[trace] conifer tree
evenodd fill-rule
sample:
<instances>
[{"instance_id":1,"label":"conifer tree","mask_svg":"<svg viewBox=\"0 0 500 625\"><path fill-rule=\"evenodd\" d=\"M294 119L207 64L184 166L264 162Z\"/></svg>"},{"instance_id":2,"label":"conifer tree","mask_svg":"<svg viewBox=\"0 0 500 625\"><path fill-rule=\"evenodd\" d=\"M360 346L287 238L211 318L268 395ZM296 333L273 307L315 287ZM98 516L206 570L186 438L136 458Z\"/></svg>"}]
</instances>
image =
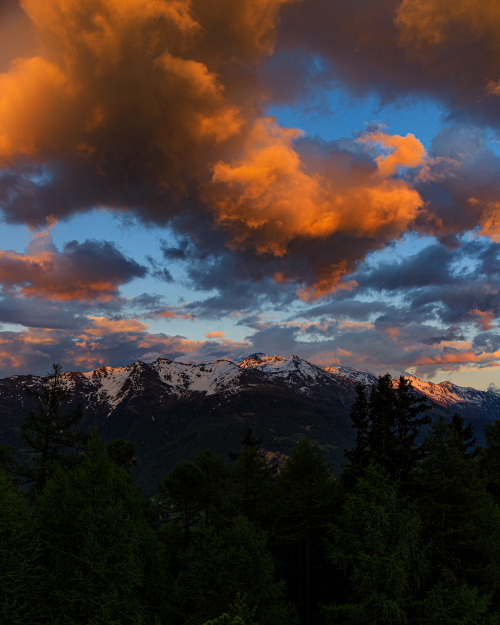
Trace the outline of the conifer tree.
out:
<instances>
[{"instance_id":1,"label":"conifer tree","mask_svg":"<svg viewBox=\"0 0 500 625\"><path fill-rule=\"evenodd\" d=\"M48 480L58 467L69 468L75 465L79 460L78 454L84 450L89 436L76 428L82 418L81 408L65 409L65 405L71 397L71 393L64 384L61 365L55 364L40 390L26 389L27 392L37 400L37 408L27 414L20 427L20 436L22 444L21 451L25 458L25 464L18 469L22 483L33 483L35 493L40 493Z\"/></svg>"},{"instance_id":2,"label":"conifer tree","mask_svg":"<svg viewBox=\"0 0 500 625\"><path fill-rule=\"evenodd\" d=\"M347 459L354 474L359 474L369 464L370 458L369 444L370 418L369 406L366 394L366 385L361 383L356 386L356 397L350 411L351 427L356 429L355 446L350 450L345 450L344 454Z\"/></svg>"},{"instance_id":3,"label":"conifer tree","mask_svg":"<svg viewBox=\"0 0 500 625\"><path fill-rule=\"evenodd\" d=\"M354 490L347 495L339 520L330 527L327 548L328 556L334 566L340 569L348 579L349 585L343 589L344 595L325 608L327 623L348 625L360 623L381 624L406 624L413 609L416 593L424 582L427 570L427 561L421 537L421 520L415 508L399 496L394 482L378 467L370 465L356 483Z\"/></svg>"},{"instance_id":4,"label":"conifer tree","mask_svg":"<svg viewBox=\"0 0 500 625\"><path fill-rule=\"evenodd\" d=\"M134 486L130 475L115 465L108 457L104 444L94 435L83 462L72 471L58 470L36 500L34 508L34 522L40 538L40 556L49 573L50 590L45 598L53 623L76 625L92 623L148 624L153 622L153 615L162 605L160 546L144 515L144 503Z\"/></svg>"},{"instance_id":5,"label":"conifer tree","mask_svg":"<svg viewBox=\"0 0 500 625\"><path fill-rule=\"evenodd\" d=\"M264 527L268 527L270 520L274 517L275 497L275 483L273 471L266 463L254 443L246 446L238 455L236 461L231 470L231 475L233 486L234 503L237 513L244 515Z\"/></svg>"},{"instance_id":6,"label":"conifer tree","mask_svg":"<svg viewBox=\"0 0 500 625\"><path fill-rule=\"evenodd\" d=\"M189 541L190 528L200 521L201 514L205 506L205 498L208 487L204 473L198 465L190 461L185 461L178 464L161 482L157 491L157 498L164 520L176 520L184 529L186 546Z\"/></svg>"},{"instance_id":7,"label":"conifer tree","mask_svg":"<svg viewBox=\"0 0 500 625\"><path fill-rule=\"evenodd\" d=\"M395 421L397 442L396 447L396 456L394 464L394 476L406 484L412 471L423 456L423 451L417 444L417 439L422 427L430 424L431 420L429 414L421 415L429 408L424 397L414 394L411 381L400 375L395 393Z\"/></svg>"},{"instance_id":8,"label":"conifer tree","mask_svg":"<svg viewBox=\"0 0 500 625\"><path fill-rule=\"evenodd\" d=\"M500 504L500 420L497 420L493 423L487 424L484 429L484 433L486 441L486 445L479 457L481 472L485 479L488 491L492 494L497 504Z\"/></svg>"},{"instance_id":9,"label":"conifer tree","mask_svg":"<svg viewBox=\"0 0 500 625\"><path fill-rule=\"evenodd\" d=\"M221 525L225 524L230 517L234 515L234 501L232 495L231 487L230 470L223 458L217 455L208 448L195 456L194 463L200 468L204 475L205 490L202 495L203 503L203 513L206 522Z\"/></svg>"},{"instance_id":10,"label":"conifer tree","mask_svg":"<svg viewBox=\"0 0 500 625\"><path fill-rule=\"evenodd\" d=\"M291 594L299 606L299 612L305 624L312 622L325 580L325 566L323 542L326 529L334 514L336 499L335 483L328 466L316 444L305 438L297 443L278 478L279 500L279 511L275 531L275 542L281 554L287 581Z\"/></svg>"},{"instance_id":11,"label":"conifer tree","mask_svg":"<svg viewBox=\"0 0 500 625\"><path fill-rule=\"evenodd\" d=\"M459 583L463 582L472 587L476 586L481 593L493 593L493 600L497 606L500 599L500 509L486 489L484 481L480 476L478 463L468 453L461 436L452 423L447 423L441 418L434 423L424 441L425 457L420 463L415 479L418 496L418 505L424 524L424 533L428 542L432 544L433 564L436 571L447 570L456 576Z\"/></svg>"},{"instance_id":12,"label":"conifer tree","mask_svg":"<svg viewBox=\"0 0 500 625\"><path fill-rule=\"evenodd\" d=\"M177 579L175 601L182 609L171 621L184 625L195 625L234 611L234 602L244 602L248 609L243 610L247 616L251 614L255 621L261 625L295 625L294 611L284 599L283 584L275 580L275 571L272 556L267 548L265 534L260 530L247 518L240 516L233 520L229 526L219 530L212 526L201 525L197 532L193 533L192 539L183 559L183 567Z\"/></svg>"},{"instance_id":13,"label":"conifer tree","mask_svg":"<svg viewBox=\"0 0 500 625\"><path fill-rule=\"evenodd\" d=\"M352 485L370 463L375 463L404 486L408 480L410 474L422 456L422 452L416 442L422 426L430 424L429 415L421 416L428 409L425 399L413 392L411 381L401 376L395 386L390 374L378 377L377 384L373 385L368 399L365 385L357 385L356 397L351 410L352 427L356 428L357 432L355 444L352 450L345 452L346 457L350 462L343 478L345 482Z\"/></svg>"},{"instance_id":14,"label":"conifer tree","mask_svg":"<svg viewBox=\"0 0 500 625\"><path fill-rule=\"evenodd\" d=\"M45 607L45 597L47 590L47 573L41 564L39 556L39 543L33 525L30 510L21 492L17 490L4 473L0 469L0 623L11 625L40 625L47 622L48 616Z\"/></svg>"}]
</instances>

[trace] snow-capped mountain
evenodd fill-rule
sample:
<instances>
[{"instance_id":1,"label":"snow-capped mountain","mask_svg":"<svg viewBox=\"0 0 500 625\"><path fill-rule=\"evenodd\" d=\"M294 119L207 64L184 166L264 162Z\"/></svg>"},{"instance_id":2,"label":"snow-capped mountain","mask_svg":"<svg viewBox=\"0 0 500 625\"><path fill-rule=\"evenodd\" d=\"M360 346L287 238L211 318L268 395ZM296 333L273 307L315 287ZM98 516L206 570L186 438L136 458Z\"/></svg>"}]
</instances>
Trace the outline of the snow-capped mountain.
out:
<instances>
[{"instance_id":1,"label":"snow-capped mountain","mask_svg":"<svg viewBox=\"0 0 500 625\"><path fill-rule=\"evenodd\" d=\"M255 435L263 439L263 447L271 453L288 453L296 440L306 435L317 441L334 467L339 468L343 461L343 450L351 446L354 433L350 425L349 413L355 394L356 385L361 382L369 387L378 380L374 374L343 367L320 367L296 356L287 358L256 353L238 361L220 360L203 364L191 364L159 358L149 364L139 361L124 367L103 367L87 372L68 372L62 375L75 403L84 408L84 427L98 426L104 439L125 438L134 442L140 457L140 478L146 490L178 461L191 458L206 447L224 455L230 450L237 451L246 429L251 428ZM431 401L430 414L449 416L458 411L466 420L474 420L478 426L500 417L500 395L494 392L460 387L448 382L435 384L410 376L414 390ZM16 445L16 434L22 418L33 405L33 399L26 396L25 387L39 387L43 382L43 377L26 375L0 379L0 442Z\"/></svg>"}]
</instances>

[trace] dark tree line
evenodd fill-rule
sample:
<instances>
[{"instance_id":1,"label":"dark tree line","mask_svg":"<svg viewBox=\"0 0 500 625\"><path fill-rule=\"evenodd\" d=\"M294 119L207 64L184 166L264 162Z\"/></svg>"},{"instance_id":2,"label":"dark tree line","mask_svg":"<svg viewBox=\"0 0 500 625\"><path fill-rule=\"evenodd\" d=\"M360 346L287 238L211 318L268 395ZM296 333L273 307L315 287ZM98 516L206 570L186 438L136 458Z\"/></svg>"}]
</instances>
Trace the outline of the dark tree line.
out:
<instances>
[{"instance_id":1,"label":"dark tree line","mask_svg":"<svg viewBox=\"0 0 500 625\"><path fill-rule=\"evenodd\" d=\"M78 430L78 412L67 409L68 394L57 366L40 394L40 410L27 416L22 428L26 461L20 464L3 447L0 457L0 623L22 624L269 625L357 624L500 625L500 420L485 427L485 448L477 448L473 430L459 415L430 424L424 401L413 392L409 380L381 376L370 392L360 384L351 413L357 439L341 475L334 478L317 445L307 439L300 440L280 472L272 471L259 452L260 441L248 432L240 448L227 460L207 450L176 466L161 482L153 500L144 499L134 485L131 468L137 461L132 443L117 440L105 446L95 432L89 439Z\"/></svg>"}]
</instances>

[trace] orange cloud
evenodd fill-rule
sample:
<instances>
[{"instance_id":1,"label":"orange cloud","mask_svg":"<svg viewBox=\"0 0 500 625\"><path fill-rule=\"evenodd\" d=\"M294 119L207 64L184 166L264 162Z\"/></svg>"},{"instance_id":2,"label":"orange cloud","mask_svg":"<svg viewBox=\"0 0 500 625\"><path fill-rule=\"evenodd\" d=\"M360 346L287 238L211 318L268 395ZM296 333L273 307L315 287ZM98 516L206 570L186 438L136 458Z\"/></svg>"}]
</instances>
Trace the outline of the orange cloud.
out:
<instances>
[{"instance_id":1,"label":"orange cloud","mask_svg":"<svg viewBox=\"0 0 500 625\"><path fill-rule=\"evenodd\" d=\"M58 194L58 183L54 182L43 206L36 206L26 219L39 223L50 214L63 215L97 206L136 210L144 219L164 223L181 211L185 199L198 207L204 199L203 210L225 234L232 249L292 262L287 266L272 271L284 281L295 280L300 284L299 297L309 300L356 285L345 277L365 254L410 229L423 209L423 200L409 181L397 177L399 167L420 167L426 154L416 137L370 133L360 140L381 151L371 163L341 163L342 156L301 156L297 143L299 130L282 128L262 113L269 94L254 70L258 63L273 53L281 9L295 0L168 0L43 0L22 0L22 7L31 21L39 41L39 55L19 61L0 77L0 164L14 165L22 158L31 163L64 162L64 180L81 180L82 190ZM23 284L25 294L44 293L55 299L105 300L116 293L116 281L102 279L59 288L56 284ZM332 249L322 263L311 262L303 277L291 270L296 250L317 240ZM327 241L334 236L352 237L357 251L346 261ZM11 218L20 219L12 206Z\"/></svg>"},{"instance_id":2,"label":"orange cloud","mask_svg":"<svg viewBox=\"0 0 500 625\"><path fill-rule=\"evenodd\" d=\"M251 249L261 255L286 256L292 239L324 239L338 233L356 237L398 237L410 226L423 206L423 199L407 182L390 177L399 166L418 166L422 161L424 153L421 143L413 137L391 137L381 133L369 136L366 141L381 144L393 151L381 160L376 160L380 177L373 177L373 171L367 171L363 179L357 171L341 180L309 172L292 144L299 135L297 130L279 128L273 118L263 118L256 122L246 141L242 158L231 162L218 162L215 166L211 183L206 187L206 199L213 208L216 220L230 232L233 247ZM340 281L349 268L337 262L327 277L300 293L303 298L315 297L339 288L352 288L352 285L340 287ZM277 271L277 280L282 281L287 278Z\"/></svg>"},{"instance_id":3,"label":"orange cloud","mask_svg":"<svg viewBox=\"0 0 500 625\"><path fill-rule=\"evenodd\" d=\"M120 333L131 333L135 334L144 332L149 326L137 320L129 319L116 320L104 317L98 317L88 316L87 319L91 320L91 324L85 331L85 335L92 336L98 336L115 334Z\"/></svg>"},{"instance_id":4,"label":"orange cloud","mask_svg":"<svg viewBox=\"0 0 500 625\"><path fill-rule=\"evenodd\" d=\"M147 325L135 319L116 319L100 316L79 317L76 329L58 329L32 328L17 332L0 332L0 367L7 371L23 373L35 370L47 370L52 362L61 362L65 369L78 370L88 370L104 365L121 365L138 360L152 361L159 356L167 356L171 358L184 357L192 361L203 361L249 350L252 345L245 341L237 341L217 336L198 341L179 336L169 336L161 333L155 334L150 332Z\"/></svg>"},{"instance_id":5,"label":"orange cloud","mask_svg":"<svg viewBox=\"0 0 500 625\"><path fill-rule=\"evenodd\" d=\"M223 339L224 337L224 331L213 331L211 332L205 333L205 336L210 339Z\"/></svg>"},{"instance_id":6,"label":"orange cloud","mask_svg":"<svg viewBox=\"0 0 500 625\"><path fill-rule=\"evenodd\" d=\"M375 326L370 322L362 322L343 320L338 323L338 328L341 330L366 330L371 329Z\"/></svg>"},{"instance_id":7,"label":"orange cloud","mask_svg":"<svg viewBox=\"0 0 500 625\"><path fill-rule=\"evenodd\" d=\"M500 350L493 352L482 352L476 353L472 351L467 351L449 350L442 353L425 356L415 361L415 366L428 365L439 365L441 369L446 370L447 366L452 369L459 365L471 363L480 363L484 366L496 366L491 363L500 358Z\"/></svg>"},{"instance_id":8,"label":"orange cloud","mask_svg":"<svg viewBox=\"0 0 500 625\"><path fill-rule=\"evenodd\" d=\"M398 135L388 135L382 132L371 132L358 139L361 143L366 142L379 145L386 149L388 153L375 158L379 173L385 177L396 173L399 167L405 167L414 168L419 166L423 163L425 156L425 150L422 144L412 133L408 133L405 137Z\"/></svg>"},{"instance_id":9,"label":"orange cloud","mask_svg":"<svg viewBox=\"0 0 500 625\"><path fill-rule=\"evenodd\" d=\"M463 88L470 88L472 93L482 91L483 96L498 95L498 68L497 61L500 50L498 35L500 28L500 16L497 0L486 0L479 4L471 0L403 0L396 12L395 22L399 30L399 44L404 48L407 55L428 68L431 73L451 74L461 67L465 67Z\"/></svg>"},{"instance_id":10,"label":"orange cloud","mask_svg":"<svg viewBox=\"0 0 500 625\"><path fill-rule=\"evenodd\" d=\"M498 9L498 5L495 0L486 0L480 4L470 0L403 0L397 10L396 21L401 33L401 41L406 45L410 45L420 48L426 46L437 46L445 43L449 45L454 42L461 42L466 38L480 39L484 38L490 42L497 37L500 26L500 15Z\"/></svg>"},{"instance_id":11,"label":"orange cloud","mask_svg":"<svg viewBox=\"0 0 500 625\"><path fill-rule=\"evenodd\" d=\"M480 205L481 213L479 219L479 225L481 230L481 234L487 236L496 242L500 242L500 202L488 202L482 205L476 198L472 198L468 201L475 206Z\"/></svg>"},{"instance_id":12,"label":"orange cloud","mask_svg":"<svg viewBox=\"0 0 500 625\"><path fill-rule=\"evenodd\" d=\"M225 98L225 88L216 70L210 69L203 58L196 59L196 46L206 37L204 27L196 18L189 0L162 2L155 0L90 0L83 5L76 0L23 0L22 5L36 30L40 43L41 55L28 59L20 59L8 73L0 75L0 163L14 162L21 154L43 159L53 153L89 160L99 176L110 176L118 165L130 169L132 159L138 175L163 187L178 188L184 184L195 164L201 165L206 149L238 133L244 121L239 105Z\"/></svg>"},{"instance_id":13,"label":"orange cloud","mask_svg":"<svg viewBox=\"0 0 500 625\"><path fill-rule=\"evenodd\" d=\"M181 313L175 312L168 310L163 311L157 311L149 313L145 316L148 318L178 319L194 320L194 315L186 313Z\"/></svg>"},{"instance_id":14,"label":"orange cloud","mask_svg":"<svg viewBox=\"0 0 500 625\"><path fill-rule=\"evenodd\" d=\"M493 321L497 315L492 311L483 311L476 308L470 311L471 316L476 318L477 322L481 328L485 331L492 329L493 325Z\"/></svg>"},{"instance_id":15,"label":"orange cloud","mask_svg":"<svg viewBox=\"0 0 500 625\"><path fill-rule=\"evenodd\" d=\"M397 339L400 333L400 328L395 326L393 327L388 327L384 328L384 332L391 338L395 340Z\"/></svg>"},{"instance_id":16,"label":"orange cloud","mask_svg":"<svg viewBox=\"0 0 500 625\"><path fill-rule=\"evenodd\" d=\"M37 296L56 301L108 301L117 295L119 285L130 280L134 276L143 276L146 270L123 256L112 244L92 241L79 244L75 241L67 244L61 253L52 245L50 230L35 234L25 254L0 250L0 283L4 291L10 293L17 292L26 297Z\"/></svg>"}]
</instances>

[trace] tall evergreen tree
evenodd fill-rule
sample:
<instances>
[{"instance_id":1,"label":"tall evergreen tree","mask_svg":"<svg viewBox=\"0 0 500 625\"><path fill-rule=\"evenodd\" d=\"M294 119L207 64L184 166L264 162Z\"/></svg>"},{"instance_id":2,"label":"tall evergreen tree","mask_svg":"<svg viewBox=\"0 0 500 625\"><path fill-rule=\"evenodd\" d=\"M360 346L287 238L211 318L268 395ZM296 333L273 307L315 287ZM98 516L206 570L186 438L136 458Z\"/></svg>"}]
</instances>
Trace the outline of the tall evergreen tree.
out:
<instances>
[{"instance_id":1,"label":"tall evergreen tree","mask_svg":"<svg viewBox=\"0 0 500 625\"><path fill-rule=\"evenodd\" d=\"M484 432L486 442L486 446L481 452L479 459L482 474L485 479L488 491L492 494L497 504L500 504L500 418L493 423L485 425Z\"/></svg>"},{"instance_id":2,"label":"tall evergreen tree","mask_svg":"<svg viewBox=\"0 0 500 625\"><path fill-rule=\"evenodd\" d=\"M432 544L433 564L436 571L448 570L457 578L458 582L477 587L481 593L492 593L497 606L500 599L500 509L486 489L484 482L479 473L478 463L468 455L463 439L452 424L439 419L432 426L424 442L426 456L420 463L415 479L418 496L418 505L424 524L425 538Z\"/></svg>"},{"instance_id":3,"label":"tall evergreen tree","mask_svg":"<svg viewBox=\"0 0 500 625\"><path fill-rule=\"evenodd\" d=\"M343 590L343 596L336 595L336 588L331 589L337 601L325 607L327 622L337 625L372 624L406 624L413 609L416 594L426 577L427 563L421 535L421 520L415 508L399 496L394 482L378 467L370 465L356 483L354 490L347 495L339 520L330 527L327 546L327 552L332 564L343 572L349 583Z\"/></svg>"},{"instance_id":4,"label":"tall evergreen tree","mask_svg":"<svg viewBox=\"0 0 500 625\"><path fill-rule=\"evenodd\" d=\"M451 425L456 441L462 452L464 458L474 458L478 455L479 451L476 445L477 441L474 430L474 425L471 423L464 427L464 419L459 413L455 413L452 418Z\"/></svg>"},{"instance_id":5,"label":"tall evergreen tree","mask_svg":"<svg viewBox=\"0 0 500 625\"><path fill-rule=\"evenodd\" d=\"M378 383L372 386L369 399L370 428L368 437L371 461L382 467L390 474L394 474L397 456L396 419L396 395L390 374L378 377Z\"/></svg>"},{"instance_id":6,"label":"tall evergreen tree","mask_svg":"<svg viewBox=\"0 0 500 625\"><path fill-rule=\"evenodd\" d=\"M31 512L23 495L17 490L4 473L0 469L0 623L12 625L39 625L47 623L48 617L45 604L45 597L47 590L47 572L41 564L39 554L40 547L31 517Z\"/></svg>"},{"instance_id":7,"label":"tall evergreen tree","mask_svg":"<svg viewBox=\"0 0 500 625\"><path fill-rule=\"evenodd\" d=\"M327 582L323 543L325 533L334 513L336 501L336 485L328 466L316 444L305 438L297 443L278 478L279 509L275 531L275 540L284 568L285 576L291 595L298 605L300 615L304 623L310 624L317 615L317 604L322 598L322 591Z\"/></svg>"},{"instance_id":8,"label":"tall evergreen tree","mask_svg":"<svg viewBox=\"0 0 500 625\"><path fill-rule=\"evenodd\" d=\"M153 622L153 613L161 609L162 601L160 546L144 515L144 502L135 489L131 476L125 471L119 468L109 459L104 445L94 436L83 462L72 471L59 470L47 483L34 505L34 522L40 536L40 557L50 573L48 580L50 588L44 601L51 613L51 623L78 625L117 623L122 625Z\"/></svg>"},{"instance_id":9,"label":"tall evergreen tree","mask_svg":"<svg viewBox=\"0 0 500 625\"><path fill-rule=\"evenodd\" d=\"M356 386L356 397L350 411L351 427L356 429L355 446L350 450L345 450L344 454L349 462L351 469L353 475L358 474L369 464L370 460L369 435L370 431L370 414L368 400L366 394L366 385L361 383Z\"/></svg>"},{"instance_id":10,"label":"tall evergreen tree","mask_svg":"<svg viewBox=\"0 0 500 625\"><path fill-rule=\"evenodd\" d=\"M206 477L198 465L190 461L185 461L178 464L161 482L157 491L157 498L164 520L176 520L185 530L185 543L189 543L190 528L200 521L201 514L206 504L206 495L208 488Z\"/></svg>"},{"instance_id":11,"label":"tall evergreen tree","mask_svg":"<svg viewBox=\"0 0 500 625\"><path fill-rule=\"evenodd\" d=\"M171 622L187 625L195 625L232 611L231 606L239 599L245 603L253 614L256 622L262 625L294 625L295 621L293 608L284 600L283 583L276 581L273 559L267 548L265 534L260 530L247 518L240 516L233 520L229 526L219 530L211 526L202 525L194 535L183 560L183 566L175 585L176 595L176 603L183 608L176 617L171 618Z\"/></svg>"},{"instance_id":12,"label":"tall evergreen tree","mask_svg":"<svg viewBox=\"0 0 500 625\"><path fill-rule=\"evenodd\" d=\"M343 480L352 485L370 463L375 463L404 486L408 480L410 474L422 456L422 452L417 445L417 438L423 425L430 424L430 416L421 414L428 408L425 399L414 392L410 380L401 375L395 386L390 374L378 377L377 384L373 385L367 399L365 385L358 385L355 399L351 411L352 426L357 430L355 445L352 450L345 452L346 457L350 462Z\"/></svg>"},{"instance_id":13,"label":"tall evergreen tree","mask_svg":"<svg viewBox=\"0 0 500 625\"><path fill-rule=\"evenodd\" d=\"M276 501L275 496L275 481L272 469L268 466L255 446L247 446L241 452L231 470L231 475L233 486L234 505L237 512L256 522L265 529L273 519Z\"/></svg>"},{"instance_id":14,"label":"tall evergreen tree","mask_svg":"<svg viewBox=\"0 0 500 625\"><path fill-rule=\"evenodd\" d=\"M423 451L417 444L417 439L423 426L430 424L431 420L430 416L424 413L428 408L425 398L414 393L411 381L403 376L400 376L395 391L395 431L397 440L396 447L396 457L394 463L394 476L405 484L412 471L423 456Z\"/></svg>"},{"instance_id":15,"label":"tall evergreen tree","mask_svg":"<svg viewBox=\"0 0 500 625\"><path fill-rule=\"evenodd\" d=\"M231 516L234 516L234 503L231 493L231 479L230 470L223 458L217 455L208 448L195 456L194 463L200 468L204 475L205 490L203 494L203 513L206 522L218 525L224 525Z\"/></svg>"},{"instance_id":16,"label":"tall evergreen tree","mask_svg":"<svg viewBox=\"0 0 500 625\"><path fill-rule=\"evenodd\" d=\"M20 428L20 435L22 446L21 451L25 459L25 463L19 470L22 483L33 483L35 492L40 493L48 480L58 467L68 468L73 466L79 460L78 455L85 447L89 436L76 428L82 417L82 412L80 408L74 408L66 411L66 405L72 395L64 383L61 364L54 364L52 369L40 390L26 389L28 393L36 398L38 404L36 409L29 412L23 421Z\"/></svg>"}]
</instances>

